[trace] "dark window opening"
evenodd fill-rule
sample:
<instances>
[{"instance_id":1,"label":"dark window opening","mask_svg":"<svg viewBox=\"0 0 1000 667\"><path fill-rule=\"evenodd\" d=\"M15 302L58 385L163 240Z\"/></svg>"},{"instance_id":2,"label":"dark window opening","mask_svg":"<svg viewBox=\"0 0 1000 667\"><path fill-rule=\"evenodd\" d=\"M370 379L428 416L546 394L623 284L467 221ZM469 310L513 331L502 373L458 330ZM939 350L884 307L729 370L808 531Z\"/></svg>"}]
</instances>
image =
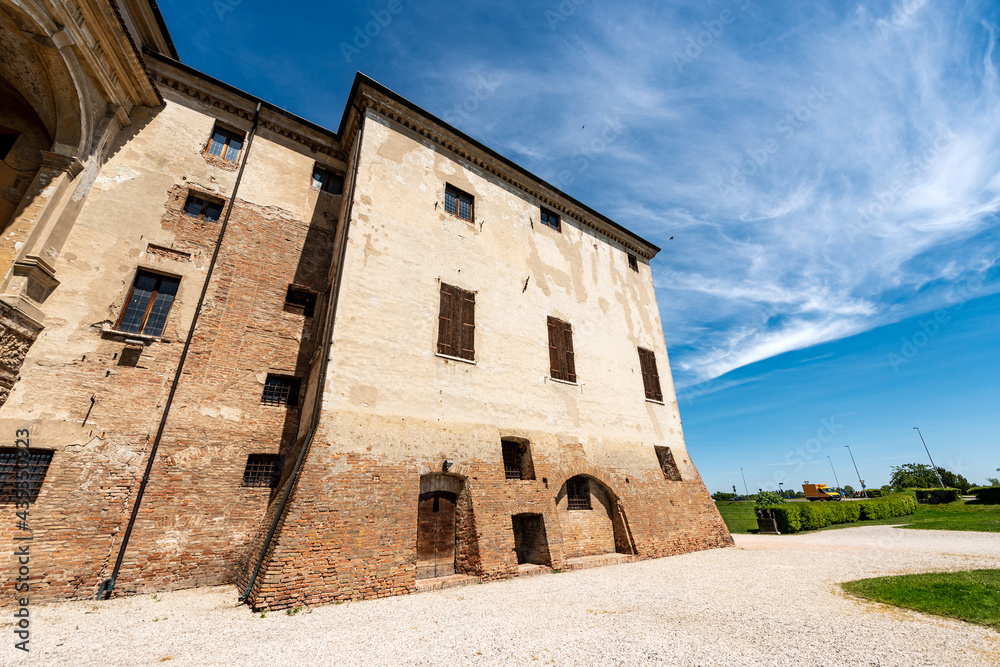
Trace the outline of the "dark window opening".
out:
<instances>
[{"instance_id":1,"label":"dark window opening","mask_svg":"<svg viewBox=\"0 0 1000 667\"><path fill-rule=\"evenodd\" d=\"M298 397L300 385L300 380L294 377L268 374L266 380L261 400L261 404L272 405L283 405L296 406L298 401Z\"/></svg>"},{"instance_id":2,"label":"dark window opening","mask_svg":"<svg viewBox=\"0 0 1000 667\"><path fill-rule=\"evenodd\" d=\"M153 336L160 336L164 328L166 319L177 292L179 284L179 278L172 277L139 270L136 275L134 282L126 302L126 307L116 327L117 331Z\"/></svg>"},{"instance_id":3,"label":"dark window opening","mask_svg":"<svg viewBox=\"0 0 1000 667\"><path fill-rule=\"evenodd\" d=\"M547 320L549 340L550 364L550 376L554 379L575 383L577 379L575 367L571 324L550 316Z\"/></svg>"},{"instance_id":4,"label":"dark window opening","mask_svg":"<svg viewBox=\"0 0 1000 667\"><path fill-rule=\"evenodd\" d=\"M6 131L7 130L0 129L0 160L5 160L15 144L19 134Z\"/></svg>"},{"instance_id":5,"label":"dark window opening","mask_svg":"<svg viewBox=\"0 0 1000 667\"><path fill-rule=\"evenodd\" d=\"M193 194L189 194L185 203L184 210L185 215L194 218L210 222L214 222L218 221L221 215L223 204L220 202L203 198Z\"/></svg>"},{"instance_id":6,"label":"dark window opening","mask_svg":"<svg viewBox=\"0 0 1000 667\"><path fill-rule=\"evenodd\" d=\"M638 272L638 264L637 257L629 252L627 255L629 268L634 271Z\"/></svg>"},{"instance_id":7,"label":"dark window opening","mask_svg":"<svg viewBox=\"0 0 1000 667\"><path fill-rule=\"evenodd\" d=\"M515 440L506 439L501 441L504 467L506 479L525 480L534 480L535 476L530 451L530 445L526 442Z\"/></svg>"},{"instance_id":8,"label":"dark window opening","mask_svg":"<svg viewBox=\"0 0 1000 667\"><path fill-rule=\"evenodd\" d=\"M666 447L656 446L654 448L662 471L665 479L671 481L683 481L670 448Z\"/></svg>"},{"instance_id":9,"label":"dark window opening","mask_svg":"<svg viewBox=\"0 0 1000 667\"><path fill-rule=\"evenodd\" d=\"M218 156L231 161L237 161L245 136L241 133L229 130L217 126L214 128L208 151L210 154Z\"/></svg>"},{"instance_id":10,"label":"dark window opening","mask_svg":"<svg viewBox=\"0 0 1000 667\"><path fill-rule=\"evenodd\" d=\"M243 478L241 486L255 488L263 487L272 488L277 488L280 480L282 469L282 456L270 454L253 454L248 456L246 467L243 474Z\"/></svg>"},{"instance_id":11,"label":"dark window opening","mask_svg":"<svg viewBox=\"0 0 1000 667\"><path fill-rule=\"evenodd\" d=\"M134 346L127 346L122 351L118 361L118 366L123 366L136 367L141 357L143 349L142 347Z\"/></svg>"},{"instance_id":12,"label":"dark window opening","mask_svg":"<svg viewBox=\"0 0 1000 667\"><path fill-rule=\"evenodd\" d=\"M445 207L446 211L470 222L473 220L473 196L450 185L447 185L445 195Z\"/></svg>"},{"instance_id":13,"label":"dark window opening","mask_svg":"<svg viewBox=\"0 0 1000 667\"><path fill-rule=\"evenodd\" d=\"M640 366L646 399L662 402L663 400L654 352L650 350L642 348L638 348L640 362Z\"/></svg>"},{"instance_id":14,"label":"dark window opening","mask_svg":"<svg viewBox=\"0 0 1000 667\"><path fill-rule=\"evenodd\" d=\"M518 564L533 564L551 566L551 561L542 514L525 514L512 515L512 525L514 537L515 549Z\"/></svg>"},{"instance_id":15,"label":"dark window opening","mask_svg":"<svg viewBox=\"0 0 1000 667\"><path fill-rule=\"evenodd\" d=\"M541 210L541 220L542 224L551 228L557 231L561 230L559 215L550 210L543 207Z\"/></svg>"},{"instance_id":16,"label":"dark window opening","mask_svg":"<svg viewBox=\"0 0 1000 667\"><path fill-rule=\"evenodd\" d=\"M309 290L291 285L289 285L285 298L284 309L287 312L291 312L301 314L307 317L313 317L314 315L317 294Z\"/></svg>"},{"instance_id":17,"label":"dark window opening","mask_svg":"<svg viewBox=\"0 0 1000 667\"><path fill-rule=\"evenodd\" d=\"M344 177L328 169L322 167L317 164L314 168L312 186L333 195L342 195Z\"/></svg>"},{"instance_id":18,"label":"dark window opening","mask_svg":"<svg viewBox=\"0 0 1000 667\"><path fill-rule=\"evenodd\" d=\"M475 357L475 293L441 282L440 295L438 353L472 361Z\"/></svg>"},{"instance_id":19,"label":"dark window opening","mask_svg":"<svg viewBox=\"0 0 1000 667\"><path fill-rule=\"evenodd\" d=\"M577 476L569 479L566 483L567 507L570 510L592 510L589 483L589 478L581 476Z\"/></svg>"},{"instance_id":20,"label":"dark window opening","mask_svg":"<svg viewBox=\"0 0 1000 667\"><path fill-rule=\"evenodd\" d=\"M35 502L53 456L53 452L20 448L5 447L0 449L0 503L15 503L19 501Z\"/></svg>"}]
</instances>

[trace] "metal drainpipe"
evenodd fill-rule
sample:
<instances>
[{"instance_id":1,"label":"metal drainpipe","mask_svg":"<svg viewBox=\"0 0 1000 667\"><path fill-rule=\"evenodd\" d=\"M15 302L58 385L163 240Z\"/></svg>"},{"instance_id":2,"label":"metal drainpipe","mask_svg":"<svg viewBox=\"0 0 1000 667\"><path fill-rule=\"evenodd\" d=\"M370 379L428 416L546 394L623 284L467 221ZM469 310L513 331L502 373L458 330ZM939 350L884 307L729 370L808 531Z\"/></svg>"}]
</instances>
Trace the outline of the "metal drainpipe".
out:
<instances>
[{"instance_id":1,"label":"metal drainpipe","mask_svg":"<svg viewBox=\"0 0 1000 667\"><path fill-rule=\"evenodd\" d=\"M130 539L161 440L172 404L203 306L235 201L244 170L258 125L261 102L257 103L252 126L231 196L220 230L202 288L182 351L148 459L146 466L112 574L101 585L97 594L97 600L108 599L113 591Z\"/></svg>"},{"instance_id":2,"label":"metal drainpipe","mask_svg":"<svg viewBox=\"0 0 1000 667\"><path fill-rule=\"evenodd\" d=\"M312 443L318 426L322 405L323 391L332 341L332 336L342 278L347 239L347 235L353 204L365 117L364 112L355 105L359 115L359 124L355 154L347 203L339 240L340 245L327 315L320 367L308 434L301 448L277 509L274 514L269 531L262 546L254 569L244 590L237 601L244 603L249 597L271 546L272 541L285 510L286 505L296 481L306 454Z\"/></svg>"}]
</instances>

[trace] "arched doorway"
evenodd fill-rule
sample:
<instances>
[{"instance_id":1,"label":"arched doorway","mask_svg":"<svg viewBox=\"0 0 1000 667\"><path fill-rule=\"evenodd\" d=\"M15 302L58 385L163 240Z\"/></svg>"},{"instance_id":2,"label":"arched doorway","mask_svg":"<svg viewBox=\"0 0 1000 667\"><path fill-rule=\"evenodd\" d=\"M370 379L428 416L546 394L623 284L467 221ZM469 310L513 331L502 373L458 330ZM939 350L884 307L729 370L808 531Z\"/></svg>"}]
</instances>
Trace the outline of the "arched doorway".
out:
<instances>
[{"instance_id":1,"label":"arched doorway","mask_svg":"<svg viewBox=\"0 0 1000 667\"><path fill-rule=\"evenodd\" d=\"M624 510L616 494L601 481L591 476L577 475L566 480L560 488L555 500L561 523L564 554L568 559L614 553L633 554L635 550Z\"/></svg>"},{"instance_id":2,"label":"arched doorway","mask_svg":"<svg viewBox=\"0 0 1000 667\"><path fill-rule=\"evenodd\" d=\"M416 564L416 579L422 579L449 576L455 574L480 575L480 563L471 496L465 478L450 474L436 473L421 476L417 509Z\"/></svg>"}]
</instances>

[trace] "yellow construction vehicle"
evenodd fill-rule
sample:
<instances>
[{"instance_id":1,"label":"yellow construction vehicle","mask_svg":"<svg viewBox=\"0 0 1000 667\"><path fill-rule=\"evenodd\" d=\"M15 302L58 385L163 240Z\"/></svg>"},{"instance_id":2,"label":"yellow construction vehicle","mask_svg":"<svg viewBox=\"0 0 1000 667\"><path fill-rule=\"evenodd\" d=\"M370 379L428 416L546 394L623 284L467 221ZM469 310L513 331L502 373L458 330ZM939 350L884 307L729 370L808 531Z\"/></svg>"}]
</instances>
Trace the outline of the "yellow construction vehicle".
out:
<instances>
[{"instance_id":1,"label":"yellow construction vehicle","mask_svg":"<svg viewBox=\"0 0 1000 667\"><path fill-rule=\"evenodd\" d=\"M813 484L805 483L802 487L806 498L810 501L826 500L831 501L839 501L843 498L840 493L834 490L830 489L824 484Z\"/></svg>"}]
</instances>

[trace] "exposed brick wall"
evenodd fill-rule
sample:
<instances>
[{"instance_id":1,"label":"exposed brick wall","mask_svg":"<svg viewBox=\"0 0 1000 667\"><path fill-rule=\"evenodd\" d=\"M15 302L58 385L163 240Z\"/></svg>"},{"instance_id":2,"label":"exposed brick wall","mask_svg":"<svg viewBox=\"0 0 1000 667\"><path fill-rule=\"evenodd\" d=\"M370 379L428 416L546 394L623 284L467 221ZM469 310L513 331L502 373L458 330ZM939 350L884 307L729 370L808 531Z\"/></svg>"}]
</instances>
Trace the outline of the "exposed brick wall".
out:
<instances>
[{"instance_id":1,"label":"exposed brick wall","mask_svg":"<svg viewBox=\"0 0 1000 667\"><path fill-rule=\"evenodd\" d=\"M491 425L443 425L419 420L368 416L352 413L325 413L323 433L337 433L334 441L317 441L309 453L274 547L250 601L255 609L378 597L414 591L416 581L417 500L422 475L439 469L444 458L456 462L449 472L464 481L470 500L475 527L458 544L474 545L480 559L478 568L459 554L456 561L470 563L465 569L488 580L516 576L517 565L511 516L522 513L537 513L543 518L552 566L564 569L567 558L616 551L612 512L620 500L641 559L731 545L731 538L699 477L681 483L664 480L652 447L638 448L633 455L648 457L648 471L640 476L610 467L594 468L578 446L560 444L550 433L529 434L537 480L506 480L503 467L500 430ZM565 480L579 473L592 477L593 512L560 510L557 499ZM349 453L356 445L367 451L406 451L406 441L431 439L441 443L438 457ZM492 452L491 458L470 457L470 452ZM587 514L597 525L585 527Z\"/></svg>"},{"instance_id":2,"label":"exposed brick wall","mask_svg":"<svg viewBox=\"0 0 1000 667\"><path fill-rule=\"evenodd\" d=\"M3 303L0 303L0 407L5 403L13 385L17 381L19 372L28 350L39 334L39 328Z\"/></svg>"}]
</instances>

